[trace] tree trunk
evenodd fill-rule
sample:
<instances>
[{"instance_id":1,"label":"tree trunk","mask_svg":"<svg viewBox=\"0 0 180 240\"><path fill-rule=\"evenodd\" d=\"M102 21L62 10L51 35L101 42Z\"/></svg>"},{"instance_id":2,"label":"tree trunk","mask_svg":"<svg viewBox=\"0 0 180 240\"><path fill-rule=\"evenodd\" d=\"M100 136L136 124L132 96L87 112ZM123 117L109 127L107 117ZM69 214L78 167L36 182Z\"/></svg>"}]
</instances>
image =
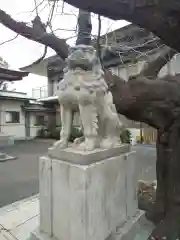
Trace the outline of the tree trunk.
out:
<instances>
[{"instance_id":1,"label":"tree trunk","mask_svg":"<svg viewBox=\"0 0 180 240\"><path fill-rule=\"evenodd\" d=\"M125 82L118 77L110 75L110 73L105 72L105 78L113 97L118 113L122 114L131 119L147 123L157 129L158 133L157 142L157 161L156 165L157 177L157 190L155 203L147 206L150 207L147 217L159 224L151 235L159 237L154 239L161 239L165 236L169 239L177 239L180 226L180 161L180 135L180 110L179 106L180 98L179 92L180 80L178 76L169 76L159 80L153 81L141 76L136 77L136 79L132 78L129 82Z\"/></svg>"},{"instance_id":2,"label":"tree trunk","mask_svg":"<svg viewBox=\"0 0 180 240\"><path fill-rule=\"evenodd\" d=\"M157 155L156 166L156 176L157 180L156 199L156 211L161 213L163 214L165 213L166 205L165 201L166 197L166 189L165 185L166 173L167 169L166 168L166 147L167 147L165 139L161 139L165 136L161 136L164 135L158 130L157 136L156 151Z\"/></svg>"},{"instance_id":3,"label":"tree trunk","mask_svg":"<svg viewBox=\"0 0 180 240\"><path fill-rule=\"evenodd\" d=\"M150 236L158 236L157 240L165 237L168 239L178 239L180 236L180 119L178 116L172 125L166 133L158 133L157 148L157 183L158 183L156 195L156 202L154 206L154 214L150 216L156 220L162 220Z\"/></svg>"},{"instance_id":4,"label":"tree trunk","mask_svg":"<svg viewBox=\"0 0 180 240\"><path fill-rule=\"evenodd\" d=\"M143 210L147 211L146 215L147 219L155 223L155 224L159 222L165 217L166 207L166 200L167 196L166 189L166 185L167 165L167 157L166 153L167 147L167 143L165 138L165 134L161 133L160 129L157 132L156 151L156 157L157 155L156 164L156 176L157 182L156 197L156 201L153 203L146 203L147 205Z\"/></svg>"},{"instance_id":5,"label":"tree trunk","mask_svg":"<svg viewBox=\"0 0 180 240\"><path fill-rule=\"evenodd\" d=\"M177 117L175 121L169 130L168 142L167 157L167 167L168 171L167 176L167 190L168 188L167 195L167 209L168 211L173 209L174 208L180 207L180 117Z\"/></svg>"}]
</instances>

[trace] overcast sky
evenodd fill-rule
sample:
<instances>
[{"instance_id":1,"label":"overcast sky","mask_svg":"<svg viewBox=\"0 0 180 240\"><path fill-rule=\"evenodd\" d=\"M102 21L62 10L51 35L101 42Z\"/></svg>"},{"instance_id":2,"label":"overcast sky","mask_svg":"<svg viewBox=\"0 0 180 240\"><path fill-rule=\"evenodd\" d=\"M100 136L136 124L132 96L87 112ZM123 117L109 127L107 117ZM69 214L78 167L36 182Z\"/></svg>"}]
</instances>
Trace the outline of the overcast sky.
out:
<instances>
[{"instance_id":1,"label":"overcast sky","mask_svg":"<svg viewBox=\"0 0 180 240\"><path fill-rule=\"evenodd\" d=\"M2 45L1 43L14 37L16 34L2 25L0 25L0 56L4 58L8 62L12 68L16 69L30 64L37 59L42 55L44 49L43 45L34 42L20 36L14 40L10 42L6 43ZM34 0L6 0L0 2L0 8L8 13L15 19L19 21L23 21L29 23L32 21L37 11L32 12L35 6ZM78 10L71 6L66 3L63 9L63 12L73 14L71 15L62 14L62 3L60 0L59 6L56 10L52 22L53 30L60 28L70 30L75 29L77 21L77 14ZM31 96L32 88L46 85L47 83L46 78L31 74L22 81L15 83L13 87L18 91L28 92ZM124 21L113 21L104 18L102 22L102 34L113 30L122 27L128 23ZM50 7L47 0L44 0L44 2L39 8L40 15L43 22L47 21L49 14ZM67 42L72 45L75 40L75 32L59 30L54 32L60 37L62 38L66 38L73 37ZM97 36L98 26L97 16L93 15L92 17L93 29L92 33ZM56 53L52 49L48 49L48 53L47 56L50 56ZM38 5L43 0L36 0Z\"/></svg>"}]
</instances>

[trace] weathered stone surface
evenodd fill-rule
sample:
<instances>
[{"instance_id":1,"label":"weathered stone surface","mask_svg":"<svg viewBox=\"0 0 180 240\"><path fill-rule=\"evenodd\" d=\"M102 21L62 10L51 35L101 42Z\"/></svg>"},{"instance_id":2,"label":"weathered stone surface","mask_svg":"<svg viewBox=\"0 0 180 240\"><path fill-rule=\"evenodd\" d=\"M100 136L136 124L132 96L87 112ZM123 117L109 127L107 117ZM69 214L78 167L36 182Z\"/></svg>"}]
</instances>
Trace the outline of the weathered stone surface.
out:
<instances>
[{"instance_id":1,"label":"weathered stone surface","mask_svg":"<svg viewBox=\"0 0 180 240\"><path fill-rule=\"evenodd\" d=\"M122 145L121 145L115 148L109 149L100 149L100 148L90 151L84 151L76 149L77 148L70 147L66 149L61 149L57 148L53 149L50 148L48 152L49 157L51 158L76 164L85 165L91 164L106 159L113 157L119 156L119 155L127 153L130 149L130 145L126 144Z\"/></svg>"},{"instance_id":2,"label":"weathered stone surface","mask_svg":"<svg viewBox=\"0 0 180 240\"><path fill-rule=\"evenodd\" d=\"M144 216L144 212L143 211L139 211L135 216L121 226L117 227L115 231L112 232L106 240L143 240L147 239L150 234L150 233L154 227L151 223L146 220ZM52 238L38 231L40 230L36 229L31 236L31 238L27 240L58 240L56 239L52 237Z\"/></svg>"},{"instance_id":3,"label":"weathered stone surface","mask_svg":"<svg viewBox=\"0 0 180 240\"><path fill-rule=\"evenodd\" d=\"M40 226L40 230L41 230L51 235L52 231L52 222L51 224L52 218L51 213L52 209L52 205L51 207L52 201L52 193L51 195L52 187L52 162L50 158L42 157L41 156L39 163L39 177L40 179L39 184L41 200L40 205L40 222L41 222Z\"/></svg>"},{"instance_id":4,"label":"weathered stone surface","mask_svg":"<svg viewBox=\"0 0 180 240\"><path fill-rule=\"evenodd\" d=\"M121 155L116 152L114 158L106 152L101 156L101 152L95 151L94 155L89 155L94 156L94 163L87 165L73 164L63 160L47 157L41 158L40 165L40 206L41 211L40 232L43 234L34 233L32 239L46 239L47 236L60 240L104 240L116 231L117 227L122 226L128 219L131 220L137 213L136 191L137 177L137 171L134 171L135 165L134 160L135 152L127 152L127 145ZM78 153L66 152L73 158ZM102 160L102 156L110 156ZM84 157L89 154L85 153ZM63 152L66 150L60 150Z\"/></svg>"}]
</instances>

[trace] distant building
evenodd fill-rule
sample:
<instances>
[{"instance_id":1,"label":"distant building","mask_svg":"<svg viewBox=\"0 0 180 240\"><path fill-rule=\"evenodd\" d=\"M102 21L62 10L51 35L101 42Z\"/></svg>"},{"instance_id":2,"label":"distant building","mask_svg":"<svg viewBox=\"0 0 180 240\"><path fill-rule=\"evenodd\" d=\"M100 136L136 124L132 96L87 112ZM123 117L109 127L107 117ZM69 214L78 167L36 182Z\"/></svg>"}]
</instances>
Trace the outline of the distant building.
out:
<instances>
[{"instance_id":1,"label":"distant building","mask_svg":"<svg viewBox=\"0 0 180 240\"><path fill-rule=\"evenodd\" d=\"M49 109L43 107L41 103L36 102L34 98L30 97L25 93L5 90L0 90L0 146L8 144L8 140L24 139L28 139L36 137L38 131L45 123L46 115L53 110ZM29 74L28 72L24 72L17 70L9 69L7 64L1 64L0 69L0 82L12 82L21 80Z\"/></svg>"},{"instance_id":2,"label":"distant building","mask_svg":"<svg viewBox=\"0 0 180 240\"><path fill-rule=\"evenodd\" d=\"M34 131L35 131L33 124L33 119L32 121L33 116L30 116L29 123L28 125L27 122L27 115L23 110L22 106L23 106L29 103L31 99L25 93L21 93L6 91L0 91L0 131L4 134L8 136L12 136L15 139L25 139L31 137L35 135ZM30 131L31 129L31 133L30 135Z\"/></svg>"}]
</instances>

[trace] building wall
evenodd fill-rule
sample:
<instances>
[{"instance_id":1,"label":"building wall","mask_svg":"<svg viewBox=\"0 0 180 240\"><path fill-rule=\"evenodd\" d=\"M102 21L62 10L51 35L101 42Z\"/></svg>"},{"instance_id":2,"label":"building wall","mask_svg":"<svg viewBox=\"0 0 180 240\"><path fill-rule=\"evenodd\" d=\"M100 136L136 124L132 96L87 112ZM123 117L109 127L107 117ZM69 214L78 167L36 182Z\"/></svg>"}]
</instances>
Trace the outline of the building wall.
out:
<instances>
[{"instance_id":1,"label":"building wall","mask_svg":"<svg viewBox=\"0 0 180 240\"><path fill-rule=\"evenodd\" d=\"M143 129L143 133L144 143L149 144L155 143L157 138L157 130L151 127L147 126L144 128Z\"/></svg>"},{"instance_id":2,"label":"building wall","mask_svg":"<svg viewBox=\"0 0 180 240\"><path fill-rule=\"evenodd\" d=\"M43 126L37 126L36 123L36 115L38 114L34 113L30 113L30 136L31 138L35 138L37 136L38 132L42 127Z\"/></svg>"},{"instance_id":3,"label":"building wall","mask_svg":"<svg viewBox=\"0 0 180 240\"><path fill-rule=\"evenodd\" d=\"M23 114L21 110L21 104L23 104L24 103L20 101L10 100L1 100L0 106L1 108L1 132L14 136L16 138L24 138L25 136L25 119ZM20 113L20 122L18 123L6 123L6 111L16 111Z\"/></svg>"},{"instance_id":4,"label":"building wall","mask_svg":"<svg viewBox=\"0 0 180 240\"><path fill-rule=\"evenodd\" d=\"M14 137L14 139L26 139L25 122L25 115L21 108L21 105L23 105L23 101L13 100L1 100L0 103L0 131L6 134L10 135ZM38 129L40 129L41 126L35 126L35 122L36 116L35 118L35 113L30 113L30 138L32 138L36 137ZM20 120L18 123L7 123L6 120L6 111L14 111L19 112Z\"/></svg>"},{"instance_id":5,"label":"building wall","mask_svg":"<svg viewBox=\"0 0 180 240\"><path fill-rule=\"evenodd\" d=\"M53 96L56 96L58 92L59 88L59 81L53 81Z\"/></svg>"}]
</instances>

